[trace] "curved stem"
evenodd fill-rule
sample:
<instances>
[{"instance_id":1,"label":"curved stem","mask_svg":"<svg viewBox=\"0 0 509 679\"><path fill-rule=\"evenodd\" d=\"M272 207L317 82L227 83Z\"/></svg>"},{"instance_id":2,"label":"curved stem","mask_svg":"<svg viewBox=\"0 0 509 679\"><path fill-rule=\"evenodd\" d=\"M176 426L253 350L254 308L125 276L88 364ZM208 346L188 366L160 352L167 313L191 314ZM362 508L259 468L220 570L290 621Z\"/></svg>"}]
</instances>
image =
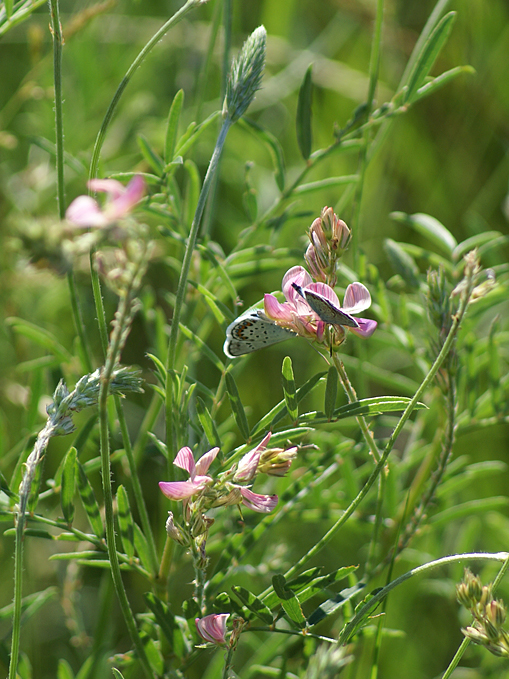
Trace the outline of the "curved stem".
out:
<instances>
[{"instance_id":1,"label":"curved stem","mask_svg":"<svg viewBox=\"0 0 509 679\"><path fill-rule=\"evenodd\" d=\"M505 561L509 560L509 553L505 552L493 553L472 553L458 554L444 557L415 568L402 575L374 594L370 600L360 608L354 617L341 633L338 640L338 644L346 644L357 625L365 616L387 596L390 591L412 577L429 571L446 564L457 563L466 560L478 560Z\"/></svg>"},{"instance_id":2,"label":"curved stem","mask_svg":"<svg viewBox=\"0 0 509 679\"><path fill-rule=\"evenodd\" d=\"M187 0L186 4L171 17L155 34L146 44L131 65L125 75L117 89L105 115L97 136L93 151L89 173L90 178L96 177L99 160L106 133L120 99L130 80L145 58L152 49L176 23L177 23L192 9L198 5L202 4L207 0Z\"/></svg>"},{"instance_id":3,"label":"curved stem","mask_svg":"<svg viewBox=\"0 0 509 679\"><path fill-rule=\"evenodd\" d=\"M232 123L231 118L226 118L223 122L209 165L200 194L190 231L183 260L178 284L169 340L167 362L166 389L166 432L168 452L170 460L175 455L177 448L177 434L173 424L174 397L173 380L176 361L176 354L179 326L187 285L188 276L192 258L199 230L201 219L211 184L215 175L226 137ZM170 474L173 474L172 464L170 466Z\"/></svg>"}]
</instances>

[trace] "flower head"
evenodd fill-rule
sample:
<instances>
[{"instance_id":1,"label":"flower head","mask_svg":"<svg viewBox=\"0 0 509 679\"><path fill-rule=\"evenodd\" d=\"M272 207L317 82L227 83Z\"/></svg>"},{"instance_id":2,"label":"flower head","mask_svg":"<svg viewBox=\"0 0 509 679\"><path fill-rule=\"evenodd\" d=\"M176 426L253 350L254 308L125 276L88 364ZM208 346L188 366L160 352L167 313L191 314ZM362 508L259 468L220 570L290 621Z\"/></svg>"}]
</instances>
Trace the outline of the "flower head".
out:
<instances>
[{"instance_id":1,"label":"flower head","mask_svg":"<svg viewBox=\"0 0 509 679\"><path fill-rule=\"evenodd\" d=\"M230 614L212 614L201 618L196 618L195 621L196 628L198 633L204 640L217 645L222 645L226 644L226 624Z\"/></svg>"},{"instance_id":2,"label":"flower head","mask_svg":"<svg viewBox=\"0 0 509 679\"><path fill-rule=\"evenodd\" d=\"M213 479L205 474L219 451L219 448L214 448L206 453L195 463L192 451L189 447L184 447L178 453L173 463L176 466L185 470L191 475L189 481L163 482L159 482L159 486L164 495L169 498L175 500L183 500L191 497L197 494L209 484L213 483Z\"/></svg>"},{"instance_id":3,"label":"flower head","mask_svg":"<svg viewBox=\"0 0 509 679\"><path fill-rule=\"evenodd\" d=\"M66 219L76 227L105 227L114 223L128 214L143 196L145 189L145 180L137 174L125 187L118 181L111 179L93 179L88 182L88 186L92 191L103 192L107 194L106 202L103 208L92 197L85 195L78 196L69 206L66 212Z\"/></svg>"},{"instance_id":4,"label":"flower head","mask_svg":"<svg viewBox=\"0 0 509 679\"><path fill-rule=\"evenodd\" d=\"M313 282L312 278L302 266L294 266L283 277L282 287L286 301L280 304L274 295L266 294L264 298L264 304L265 314L279 325L290 329L304 337L322 342L324 338L325 327L331 322L325 322L317 311L311 307L302 291L309 291L319 298L325 298L325 304L329 307L350 316L355 315L368 308L371 304L370 293L364 285L358 282L350 284L346 289L343 307L332 287L322 282ZM357 317L355 321L358 327L352 327L348 326L351 331L360 336L366 338L372 335L377 325L376 321ZM345 338L344 325L339 321L334 323L336 338L336 344L340 344ZM339 313L338 319L342 318Z\"/></svg>"}]
</instances>

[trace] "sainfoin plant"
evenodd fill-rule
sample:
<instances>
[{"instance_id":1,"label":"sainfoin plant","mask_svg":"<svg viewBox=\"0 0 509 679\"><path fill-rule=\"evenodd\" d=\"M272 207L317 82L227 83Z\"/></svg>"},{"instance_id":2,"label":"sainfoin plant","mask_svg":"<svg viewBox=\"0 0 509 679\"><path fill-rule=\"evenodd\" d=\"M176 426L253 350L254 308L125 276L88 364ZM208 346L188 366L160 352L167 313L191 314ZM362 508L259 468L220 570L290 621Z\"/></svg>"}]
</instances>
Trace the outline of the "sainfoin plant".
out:
<instances>
[{"instance_id":1,"label":"sainfoin plant","mask_svg":"<svg viewBox=\"0 0 509 679\"><path fill-rule=\"evenodd\" d=\"M501 676L509 650L502 593L509 560L508 498L484 492L506 468L495 449L456 454L462 439L508 423L507 266L501 254L508 237L486 228L460 242L436 217L418 212L389 215L405 236L400 242L384 236L383 252L366 246L363 219L372 163L398 123L425 98L440 96L473 70L459 65L435 75L456 16L439 1L418 39L391 97L379 79L385 3L377 1L364 101L319 149L313 137L313 72L308 57L291 106L297 138L290 155L275 130L273 92L293 89L294 69L274 73L283 45L261 25L251 32L237 51L231 48L232 3L188 0L144 45L128 67L86 146L78 151L72 139L82 134L64 118L66 57L58 0L50 0L55 126L55 143L38 142L54 158L58 214L13 220L19 264L31 272L38 265L57 286L64 283L70 312L51 328L17 315L6 320L13 339L46 352L20 363L19 373L30 376L26 422L2 460L0 504L9 592L1 618L10 623L1 643L0 663L10 678L162 678L295 677L425 676L411 665L421 653L433 658L433 676L450 677L464 663L489 676ZM198 43L206 16L208 48L194 76L191 58L165 118L152 117L126 158L118 151L122 125L130 126L130 84L179 24L181 42ZM401 599L417 607L422 596L434 610L432 623L450 642L445 649L430 633L413 636ZM1 30L31 18L24 3L4 2ZM243 222L239 228L222 231L224 212ZM270 172L250 160L269 151ZM396 647L403 635L416 650L408 656ZM331 178L331 158L345 173Z\"/></svg>"}]
</instances>

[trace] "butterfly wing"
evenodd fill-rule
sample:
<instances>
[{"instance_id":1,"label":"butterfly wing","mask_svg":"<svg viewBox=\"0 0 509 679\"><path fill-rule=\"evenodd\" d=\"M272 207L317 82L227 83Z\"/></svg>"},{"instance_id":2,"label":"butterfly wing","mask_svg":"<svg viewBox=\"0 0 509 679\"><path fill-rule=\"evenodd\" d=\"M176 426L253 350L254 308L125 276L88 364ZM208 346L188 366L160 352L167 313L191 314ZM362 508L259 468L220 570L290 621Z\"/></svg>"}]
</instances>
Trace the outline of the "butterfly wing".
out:
<instances>
[{"instance_id":1,"label":"butterfly wing","mask_svg":"<svg viewBox=\"0 0 509 679\"><path fill-rule=\"evenodd\" d=\"M314 291L301 287L296 284L292 284L294 288L306 301L310 307L319 317L324 323L349 327L358 328L359 324L353 317L337 307L329 300L322 295Z\"/></svg>"},{"instance_id":2,"label":"butterfly wing","mask_svg":"<svg viewBox=\"0 0 509 679\"><path fill-rule=\"evenodd\" d=\"M239 317L228 326L226 333L226 339L223 349L226 356L230 358L235 358L258 350L286 340L297 335L293 331L279 326L270 319L261 311L261 310L257 309L246 312Z\"/></svg>"}]
</instances>

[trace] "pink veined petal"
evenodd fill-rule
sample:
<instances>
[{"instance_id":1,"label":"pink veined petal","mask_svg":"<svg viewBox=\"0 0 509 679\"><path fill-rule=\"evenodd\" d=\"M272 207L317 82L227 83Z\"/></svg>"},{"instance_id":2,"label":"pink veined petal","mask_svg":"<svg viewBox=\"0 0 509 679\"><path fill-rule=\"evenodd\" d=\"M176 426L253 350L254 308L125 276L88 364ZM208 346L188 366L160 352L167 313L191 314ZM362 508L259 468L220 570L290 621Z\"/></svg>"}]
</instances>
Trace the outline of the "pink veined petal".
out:
<instances>
[{"instance_id":1,"label":"pink veined petal","mask_svg":"<svg viewBox=\"0 0 509 679\"><path fill-rule=\"evenodd\" d=\"M145 181L141 176L137 175L131 181L123 191L121 195L117 196L112 202L107 205L106 210L113 220L119 219L132 210L132 209L143 196L145 188Z\"/></svg>"},{"instance_id":2,"label":"pink veined petal","mask_svg":"<svg viewBox=\"0 0 509 679\"><path fill-rule=\"evenodd\" d=\"M262 452L266 449L266 445L270 439L271 435L270 431L259 444L251 451L243 456L239 462L236 472L234 476L234 481L249 481L254 478Z\"/></svg>"},{"instance_id":3,"label":"pink veined petal","mask_svg":"<svg viewBox=\"0 0 509 679\"><path fill-rule=\"evenodd\" d=\"M198 634L205 640L215 644L226 644L226 623L229 617L229 614L212 614L201 618L196 618L195 623Z\"/></svg>"},{"instance_id":4,"label":"pink veined petal","mask_svg":"<svg viewBox=\"0 0 509 679\"><path fill-rule=\"evenodd\" d=\"M190 475L192 479L197 473L193 453L189 447L182 447L179 451L173 462L174 465L180 468L186 470Z\"/></svg>"},{"instance_id":5,"label":"pink veined petal","mask_svg":"<svg viewBox=\"0 0 509 679\"><path fill-rule=\"evenodd\" d=\"M93 192L104 192L108 194L111 200L117 199L125 193L126 189L122 183L113 179L104 179L96 178L88 181L87 185Z\"/></svg>"},{"instance_id":6,"label":"pink veined petal","mask_svg":"<svg viewBox=\"0 0 509 679\"><path fill-rule=\"evenodd\" d=\"M343 304L342 310L350 314L357 314L367 309L371 304L371 297L369 291L362 283L354 282L347 287Z\"/></svg>"},{"instance_id":7,"label":"pink veined petal","mask_svg":"<svg viewBox=\"0 0 509 679\"><path fill-rule=\"evenodd\" d=\"M341 308L340 302L338 297L334 290L328 285L322 282L315 282L306 287L311 290L318 293L324 297L338 308Z\"/></svg>"},{"instance_id":8,"label":"pink veined petal","mask_svg":"<svg viewBox=\"0 0 509 679\"><path fill-rule=\"evenodd\" d=\"M350 331L361 337L366 338L370 337L375 331L377 326L377 322L373 320L369 319L358 318L356 319L359 324L359 328L349 328Z\"/></svg>"},{"instance_id":9,"label":"pink veined petal","mask_svg":"<svg viewBox=\"0 0 509 679\"><path fill-rule=\"evenodd\" d=\"M295 266L288 270L282 279L282 289L286 299L293 305L297 305L301 299L299 295L291 285L294 283L302 287L307 287L312 283L312 279L308 272L301 266Z\"/></svg>"},{"instance_id":10,"label":"pink veined petal","mask_svg":"<svg viewBox=\"0 0 509 679\"><path fill-rule=\"evenodd\" d=\"M67 209L66 214L66 219L74 225L82 227L101 227L107 225L108 221L101 210L97 202L89 196L83 195L73 200Z\"/></svg>"},{"instance_id":11,"label":"pink veined petal","mask_svg":"<svg viewBox=\"0 0 509 679\"><path fill-rule=\"evenodd\" d=\"M206 479L209 477L198 477L200 482L187 481L167 482L159 482L159 486L164 495L169 498L175 500L182 500L191 497L200 491L206 484Z\"/></svg>"},{"instance_id":12,"label":"pink veined petal","mask_svg":"<svg viewBox=\"0 0 509 679\"><path fill-rule=\"evenodd\" d=\"M211 464L214 460L219 452L219 448L215 447L206 453L197 461L196 466L196 473L201 475L206 474Z\"/></svg>"},{"instance_id":13,"label":"pink veined petal","mask_svg":"<svg viewBox=\"0 0 509 679\"><path fill-rule=\"evenodd\" d=\"M294 312L291 306L286 302L282 304L278 301L274 295L268 294L264 294L264 310L266 315L272 320L281 321L289 323L293 322Z\"/></svg>"},{"instance_id":14,"label":"pink veined petal","mask_svg":"<svg viewBox=\"0 0 509 679\"><path fill-rule=\"evenodd\" d=\"M278 502L278 495L265 495L257 494L246 488L242 487L240 489L243 499L242 501L244 505L257 512L262 513L270 513L276 506Z\"/></svg>"}]
</instances>

